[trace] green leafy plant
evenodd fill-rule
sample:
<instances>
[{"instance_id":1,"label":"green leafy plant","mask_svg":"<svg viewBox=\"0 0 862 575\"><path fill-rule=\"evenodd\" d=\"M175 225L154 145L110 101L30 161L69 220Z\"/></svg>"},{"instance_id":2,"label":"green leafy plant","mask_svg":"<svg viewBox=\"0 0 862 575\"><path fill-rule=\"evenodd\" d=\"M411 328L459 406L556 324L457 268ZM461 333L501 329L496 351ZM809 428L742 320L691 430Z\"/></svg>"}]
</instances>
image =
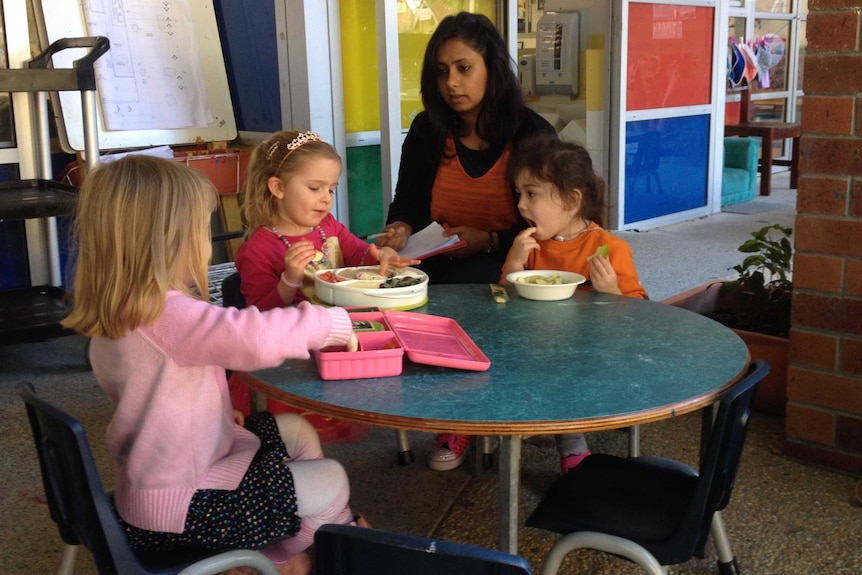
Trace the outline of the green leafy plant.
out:
<instances>
[{"instance_id":1,"label":"green leafy plant","mask_svg":"<svg viewBox=\"0 0 862 575\"><path fill-rule=\"evenodd\" d=\"M754 232L751 239L747 240L737 249L741 252L747 254L742 263L731 268L740 274L738 278L725 282L722 288L725 297L720 309L715 311L715 319L731 327L786 337L789 332L792 288L792 263L793 251L790 239L793 230L774 223Z\"/></svg>"},{"instance_id":2,"label":"green leafy plant","mask_svg":"<svg viewBox=\"0 0 862 575\"><path fill-rule=\"evenodd\" d=\"M775 224L770 226L766 226L751 234L753 238L744 242L737 250L749 254L741 264L731 268L739 273L739 277L735 282L744 293L755 294L768 292L771 298L780 299L793 288L791 277L793 252L790 238L792 229Z\"/></svg>"}]
</instances>

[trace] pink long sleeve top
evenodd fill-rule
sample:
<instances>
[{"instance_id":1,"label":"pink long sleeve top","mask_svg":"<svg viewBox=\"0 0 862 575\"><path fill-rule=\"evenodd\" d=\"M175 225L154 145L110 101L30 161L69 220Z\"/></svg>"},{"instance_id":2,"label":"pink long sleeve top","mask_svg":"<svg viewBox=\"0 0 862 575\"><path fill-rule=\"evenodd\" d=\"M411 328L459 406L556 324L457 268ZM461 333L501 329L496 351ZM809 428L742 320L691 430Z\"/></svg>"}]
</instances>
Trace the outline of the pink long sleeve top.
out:
<instances>
[{"instance_id":1,"label":"pink long sleeve top","mask_svg":"<svg viewBox=\"0 0 862 575\"><path fill-rule=\"evenodd\" d=\"M348 342L352 324L343 308L325 308L308 304L262 312L253 307L242 310L221 308L171 290L163 312L153 325L141 327L118 339L94 338L91 343L91 361L96 380L117 407L106 432L108 447L116 462L115 500L118 511L128 523L147 530L182 533L191 499L197 489L236 489L261 443L256 436L235 423L224 370L252 370L276 366L290 358L310 358L309 350Z\"/></svg>"}]
</instances>

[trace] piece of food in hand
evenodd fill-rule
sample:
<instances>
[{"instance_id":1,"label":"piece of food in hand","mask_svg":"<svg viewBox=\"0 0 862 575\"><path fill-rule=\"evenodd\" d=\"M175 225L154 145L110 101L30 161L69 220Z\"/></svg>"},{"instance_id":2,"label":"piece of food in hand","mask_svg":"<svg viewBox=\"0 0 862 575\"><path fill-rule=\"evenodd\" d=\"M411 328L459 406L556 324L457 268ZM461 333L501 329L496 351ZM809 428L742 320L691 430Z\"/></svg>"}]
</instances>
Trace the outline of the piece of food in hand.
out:
<instances>
[{"instance_id":1,"label":"piece of food in hand","mask_svg":"<svg viewBox=\"0 0 862 575\"><path fill-rule=\"evenodd\" d=\"M604 245L597 247L596 252L586 258L587 262L592 261L596 256L608 257L609 253L609 249L608 245Z\"/></svg>"}]
</instances>

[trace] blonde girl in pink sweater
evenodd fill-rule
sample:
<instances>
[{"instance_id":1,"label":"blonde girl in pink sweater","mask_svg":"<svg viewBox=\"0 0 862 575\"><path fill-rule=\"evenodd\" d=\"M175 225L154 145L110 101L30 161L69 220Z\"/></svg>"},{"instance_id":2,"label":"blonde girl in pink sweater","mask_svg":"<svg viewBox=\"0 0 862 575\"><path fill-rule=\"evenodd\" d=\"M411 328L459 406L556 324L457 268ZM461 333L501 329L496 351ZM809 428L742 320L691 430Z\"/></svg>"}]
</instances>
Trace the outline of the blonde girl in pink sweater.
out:
<instances>
[{"instance_id":1,"label":"blonde girl in pink sweater","mask_svg":"<svg viewBox=\"0 0 862 575\"><path fill-rule=\"evenodd\" d=\"M315 429L299 415L262 413L243 420L231 408L224 369L251 370L276 366L289 358L309 358L309 351L334 344L355 351L357 343L347 313L341 308L324 308L308 304L262 312L253 307L242 310L211 305L208 301L207 265L211 255L209 222L217 201L216 190L203 175L176 162L134 154L91 171L81 189L76 218L77 261L73 309L63 325L91 338L90 357L96 380L116 406L106 434L108 447L115 460L115 506L134 548L166 550L191 545L212 548L257 548L269 556L284 574L310 572L310 560L304 550L312 544L314 531L323 523L353 523L346 472L337 461L324 459Z\"/></svg>"}]
</instances>

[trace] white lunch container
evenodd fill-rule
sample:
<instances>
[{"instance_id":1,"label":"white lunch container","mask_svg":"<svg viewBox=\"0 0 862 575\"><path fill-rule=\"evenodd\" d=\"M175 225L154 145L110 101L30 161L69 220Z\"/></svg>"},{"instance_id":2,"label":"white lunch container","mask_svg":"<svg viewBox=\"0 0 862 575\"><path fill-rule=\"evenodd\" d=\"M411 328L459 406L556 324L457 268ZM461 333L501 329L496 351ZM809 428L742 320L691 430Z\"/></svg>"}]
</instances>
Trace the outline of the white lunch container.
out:
<instances>
[{"instance_id":1,"label":"white lunch container","mask_svg":"<svg viewBox=\"0 0 862 575\"><path fill-rule=\"evenodd\" d=\"M320 270L315 273L315 292L318 299L325 303L340 306L352 306L375 307L382 309L409 310L420 307L428 301L428 276L420 270L410 267L387 270L387 276L391 278L417 278L421 281L414 285L399 287L379 287L386 279L356 279L357 274L378 272L379 266L361 266L355 267L340 268L333 270ZM328 281L334 276L338 281Z\"/></svg>"}]
</instances>

